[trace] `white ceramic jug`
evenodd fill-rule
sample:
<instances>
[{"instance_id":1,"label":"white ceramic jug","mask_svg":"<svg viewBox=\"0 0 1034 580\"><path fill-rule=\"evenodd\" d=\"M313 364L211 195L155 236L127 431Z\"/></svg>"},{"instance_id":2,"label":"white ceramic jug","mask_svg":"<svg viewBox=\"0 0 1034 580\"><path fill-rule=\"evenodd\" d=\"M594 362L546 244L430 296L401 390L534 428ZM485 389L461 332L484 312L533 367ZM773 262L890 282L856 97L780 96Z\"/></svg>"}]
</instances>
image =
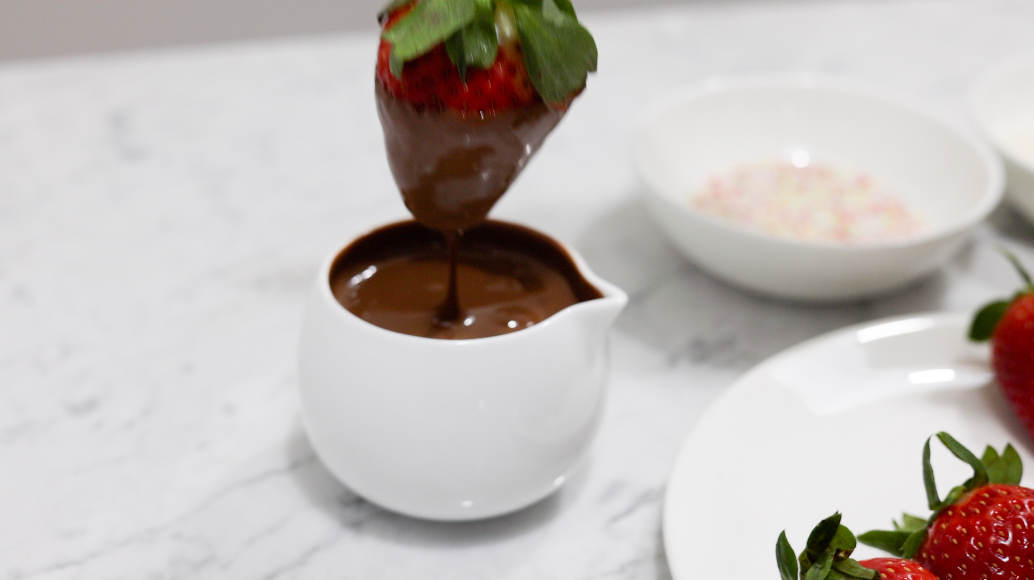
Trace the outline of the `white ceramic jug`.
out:
<instances>
[{"instance_id":1,"label":"white ceramic jug","mask_svg":"<svg viewBox=\"0 0 1034 580\"><path fill-rule=\"evenodd\" d=\"M299 378L304 421L311 443L326 467L350 489L377 505L411 516L445 520L469 520L499 515L530 505L556 490L588 448L596 432L604 404L608 359L607 336L611 325L628 300L623 291L594 275L576 253L564 246L582 276L604 296L571 306L532 327L505 335L469 340L440 340L397 333L369 324L341 306L331 292L330 277L337 250L322 265L307 307L300 338Z\"/></svg>"}]
</instances>

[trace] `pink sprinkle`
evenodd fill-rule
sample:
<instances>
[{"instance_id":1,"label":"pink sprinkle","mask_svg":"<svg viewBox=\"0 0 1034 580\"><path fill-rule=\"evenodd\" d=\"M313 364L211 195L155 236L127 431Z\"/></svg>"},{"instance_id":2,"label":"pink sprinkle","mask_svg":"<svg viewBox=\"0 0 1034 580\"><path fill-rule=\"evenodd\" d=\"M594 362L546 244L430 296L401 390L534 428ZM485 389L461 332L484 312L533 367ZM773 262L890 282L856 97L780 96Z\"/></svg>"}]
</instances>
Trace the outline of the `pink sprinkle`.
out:
<instances>
[{"instance_id":1,"label":"pink sprinkle","mask_svg":"<svg viewBox=\"0 0 1034 580\"><path fill-rule=\"evenodd\" d=\"M730 170L717 173L708 178L704 187L693 193L689 202L698 211L748 228L778 236L817 241L831 241L849 244L898 240L913 236L922 229L922 221L900 201L899 196L882 186L865 173L822 164L813 164L800 168L785 162L761 162L737 166Z\"/></svg>"}]
</instances>

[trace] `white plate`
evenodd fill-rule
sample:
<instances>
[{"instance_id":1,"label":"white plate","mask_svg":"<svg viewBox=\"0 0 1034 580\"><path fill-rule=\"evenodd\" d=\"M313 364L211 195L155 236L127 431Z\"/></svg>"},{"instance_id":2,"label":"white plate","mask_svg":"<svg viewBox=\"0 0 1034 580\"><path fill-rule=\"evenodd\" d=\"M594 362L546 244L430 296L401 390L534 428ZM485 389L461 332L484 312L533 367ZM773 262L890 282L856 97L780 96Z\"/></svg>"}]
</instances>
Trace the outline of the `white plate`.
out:
<instances>
[{"instance_id":1,"label":"white plate","mask_svg":"<svg viewBox=\"0 0 1034 580\"><path fill-rule=\"evenodd\" d=\"M924 440L937 431L947 431L979 454L987 443L999 448L1009 441L1018 449L1028 470L1023 482L1029 486L1034 478L1034 447L991 381L986 346L971 345L965 337L969 314L925 314L883 320L850 327L807 341L767 360L743 376L704 414L684 444L669 480L664 509L665 548L674 580L755 580L778 577L774 555L775 540L784 528L796 551L802 549L811 527L837 510L844 514L843 523L859 534L873 528L885 529L904 509L921 516L928 514L921 475L921 453ZM935 444L933 456L941 494L968 477L972 471ZM861 559L881 554L862 546L854 554Z\"/></svg>"}]
</instances>

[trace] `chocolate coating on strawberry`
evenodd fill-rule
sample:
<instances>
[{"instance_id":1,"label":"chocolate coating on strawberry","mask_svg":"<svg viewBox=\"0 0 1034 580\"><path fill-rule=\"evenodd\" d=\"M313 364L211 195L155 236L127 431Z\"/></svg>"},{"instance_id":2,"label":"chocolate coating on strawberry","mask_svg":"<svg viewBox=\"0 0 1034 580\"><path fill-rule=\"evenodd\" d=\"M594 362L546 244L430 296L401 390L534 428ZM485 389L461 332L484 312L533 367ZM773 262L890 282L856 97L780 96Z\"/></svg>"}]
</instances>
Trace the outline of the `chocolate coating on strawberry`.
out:
<instances>
[{"instance_id":1,"label":"chocolate coating on strawberry","mask_svg":"<svg viewBox=\"0 0 1034 580\"><path fill-rule=\"evenodd\" d=\"M407 208L417 220L429 227L445 232L462 231L482 221L499 198L503 195L563 116L564 112L550 108L541 102L531 107L502 111L485 117L457 115L450 111L431 112L391 97L382 86L376 88L378 111L384 131L389 165Z\"/></svg>"}]
</instances>

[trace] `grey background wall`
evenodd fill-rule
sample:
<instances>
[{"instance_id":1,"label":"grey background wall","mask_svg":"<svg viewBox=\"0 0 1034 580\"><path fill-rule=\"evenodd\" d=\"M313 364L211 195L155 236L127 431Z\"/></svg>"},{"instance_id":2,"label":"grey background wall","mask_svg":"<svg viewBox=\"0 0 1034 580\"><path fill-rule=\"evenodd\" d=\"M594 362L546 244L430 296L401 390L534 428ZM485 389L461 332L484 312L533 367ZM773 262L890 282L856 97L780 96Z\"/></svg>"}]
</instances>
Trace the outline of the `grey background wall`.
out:
<instances>
[{"instance_id":1,"label":"grey background wall","mask_svg":"<svg viewBox=\"0 0 1034 580\"><path fill-rule=\"evenodd\" d=\"M376 29L375 15L386 0L0 0L0 59L53 56L73 53L118 50L284 36L331 33L345 30ZM722 0L574 0L578 10L593 10L629 6L640 6L678 2Z\"/></svg>"}]
</instances>

